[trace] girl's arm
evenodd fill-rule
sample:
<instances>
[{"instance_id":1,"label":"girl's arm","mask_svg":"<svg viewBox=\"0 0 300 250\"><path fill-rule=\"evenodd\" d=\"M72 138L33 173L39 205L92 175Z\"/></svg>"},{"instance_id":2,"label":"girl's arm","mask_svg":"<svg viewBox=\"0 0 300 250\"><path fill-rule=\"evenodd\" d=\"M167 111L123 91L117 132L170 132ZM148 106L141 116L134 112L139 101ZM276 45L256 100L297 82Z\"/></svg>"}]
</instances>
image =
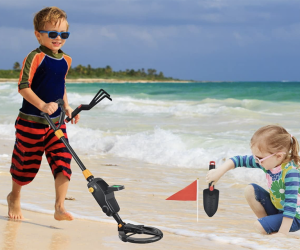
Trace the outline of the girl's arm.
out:
<instances>
[{"instance_id":1,"label":"girl's arm","mask_svg":"<svg viewBox=\"0 0 300 250\"><path fill-rule=\"evenodd\" d=\"M70 117L72 116L73 109L69 106L68 101L66 89L65 87L64 97L63 95L64 104L64 108L67 116ZM78 114L74 117L75 119L75 124L77 124L80 118L80 115ZM73 118L71 121L72 125L73 123Z\"/></svg>"},{"instance_id":2,"label":"girl's arm","mask_svg":"<svg viewBox=\"0 0 300 250\"><path fill-rule=\"evenodd\" d=\"M284 207L283 218L281 226L278 232L286 235L289 233L293 220L296 215L297 211L297 206L298 194L300 179L300 175L298 169L292 168L286 173L284 181L285 185L285 202Z\"/></svg>"},{"instance_id":3,"label":"girl's arm","mask_svg":"<svg viewBox=\"0 0 300 250\"><path fill-rule=\"evenodd\" d=\"M278 232L279 233L286 235L288 235L289 232L293 222L293 219L288 217L283 217L282 223L280 228Z\"/></svg>"},{"instance_id":4,"label":"girl's arm","mask_svg":"<svg viewBox=\"0 0 300 250\"><path fill-rule=\"evenodd\" d=\"M20 93L23 97L27 101L43 112L47 113L50 115L54 113L58 108L58 104L54 102L46 103L39 98L32 90L31 88L24 88L20 90Z\"/></svg>"},{"instance_id":5,"label":"girl's arm","mask_svg":"<svg viewBox=\"0 0 300 250\"><path fill-rule=\"evenodd\" d=\"M208 183L213 182L212 185L216 185L214 184L228 171L235 168L235 164L234 164L233 160L229 159L227 161L217 168L215 169L210 170L207 174L206 178L206 182Z\"/></svg>"}]
</instances>

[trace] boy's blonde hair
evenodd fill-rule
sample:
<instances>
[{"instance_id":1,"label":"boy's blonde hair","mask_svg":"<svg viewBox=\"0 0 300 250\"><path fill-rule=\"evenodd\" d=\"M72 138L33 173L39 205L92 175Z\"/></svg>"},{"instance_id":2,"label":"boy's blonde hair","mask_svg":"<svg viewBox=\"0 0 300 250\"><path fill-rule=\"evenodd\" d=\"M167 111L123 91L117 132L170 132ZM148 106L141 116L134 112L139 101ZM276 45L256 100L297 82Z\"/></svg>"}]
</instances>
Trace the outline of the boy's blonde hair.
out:
<instances>
[{"instance_id":1,"label":"boy's blonde hair","mask_svg":"<svg viewBox=\"0 0 300 250\"><path fill-rule=\"evenodd\" d=\"M295 164L299 166L300 164L299 149L299 145L297 139L286 131L283 127L276 125L267 125L257 130L252 137L250 143L252 147L257 146L260 151L265 151L271 154L279 152L286 152L286 157L284 162L287 162L293 160Z\"/></svg>"},{"instance_id":2,"label":"boy's blonde hair","mask_svg":"<svg viewBox=\"0 0 300 250\"><path fill-rule=\"evenodd\" d=\"M63 19L67 20L67 15L64 11L57 7L53 6L54 7L46 7L41 10L35 14L33 22L34 22L34 28L36 31L43 30L45 26L46 23L49 22L54 25L55 25ZM69 26L67 22L67 31Z\"/></svg>"}]
</instances>

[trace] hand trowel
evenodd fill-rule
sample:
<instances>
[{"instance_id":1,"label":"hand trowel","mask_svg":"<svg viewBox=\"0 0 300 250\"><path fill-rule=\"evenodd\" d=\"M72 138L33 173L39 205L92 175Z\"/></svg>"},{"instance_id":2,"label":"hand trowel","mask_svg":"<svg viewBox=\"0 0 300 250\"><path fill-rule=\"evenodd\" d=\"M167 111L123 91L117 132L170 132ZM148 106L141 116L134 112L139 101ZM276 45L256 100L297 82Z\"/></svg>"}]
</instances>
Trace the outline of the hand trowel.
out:
<instances>
[{"instance_id":1,"label":"hand trowel","mask_svg":"<svg viewBox=\"0 0 300 250\"><path fill-rule=\"evenodd\" d=\"M219 190L215 189L211 182L210 184L209 182L209 188L203 190L203 203L204 209L206 213L209 217L212 217L216 212L218 208L219 194ZM215 163L214 161L210 161L209 168L209 170L214 169L215 169Z\"/></svg>"}]
</instances>

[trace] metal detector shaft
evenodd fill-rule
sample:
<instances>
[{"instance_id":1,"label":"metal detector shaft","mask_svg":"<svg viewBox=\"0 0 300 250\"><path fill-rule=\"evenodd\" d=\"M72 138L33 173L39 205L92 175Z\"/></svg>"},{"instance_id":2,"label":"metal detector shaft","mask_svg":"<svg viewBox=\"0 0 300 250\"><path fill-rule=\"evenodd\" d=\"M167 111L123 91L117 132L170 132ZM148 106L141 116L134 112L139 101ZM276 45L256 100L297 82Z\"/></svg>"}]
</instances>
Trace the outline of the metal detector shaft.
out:
<instances>
[{"instance_id":1,"label":"metal detector shaft","mask_svg":"<svg viewBox=\"0 0 300 250\"><path fill-rule=\"evenodd\" d=\"M82 171L86 170L86 168L79 158L75 152L69 144L67 140L64 136L61 136L60 139L64 144L67 148L73 157L74 159L77 163ZM46 119L50 126L54 131L55 134L58 130L59 132L60 123L57 128L47 113L41 112L41 115L43 115L45 119ZM61 114L63 114L61 117L63 117L62 119L63 121L64 116L64 111L62 107L61 106L62 112L61 110Z\"/></svg>"}]
</instances>

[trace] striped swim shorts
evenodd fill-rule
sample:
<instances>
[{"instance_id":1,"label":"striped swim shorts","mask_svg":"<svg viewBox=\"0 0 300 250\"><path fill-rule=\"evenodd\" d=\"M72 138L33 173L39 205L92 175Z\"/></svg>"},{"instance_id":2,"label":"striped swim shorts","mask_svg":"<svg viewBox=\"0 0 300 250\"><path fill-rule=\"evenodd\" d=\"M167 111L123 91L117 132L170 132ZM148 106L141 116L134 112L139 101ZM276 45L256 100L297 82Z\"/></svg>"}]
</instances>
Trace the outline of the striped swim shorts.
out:
<instances>
[{"instance_id":1,"label":"striped swim shorts","mask_svg":"<svg viewBox=\"0 0 300 250\"><path fill-rule=\"evenodd\" d=\"M55 179L57 173L62 172L70 180L71 173L70 164L72 156L62 142L55 136L54 132L49 125L41 124L36 122L25 120L19 117L18 117L15 124L16 132L16 139L12 156L12 162L10 172L14 181L20 185L25 185L30 183L36 175L40 167L44 151L45 151L46 157ZM66 125L62 124L60 128L63 132L66 139L67 139L66 129Z\"/></svg>"}]
</instances>

